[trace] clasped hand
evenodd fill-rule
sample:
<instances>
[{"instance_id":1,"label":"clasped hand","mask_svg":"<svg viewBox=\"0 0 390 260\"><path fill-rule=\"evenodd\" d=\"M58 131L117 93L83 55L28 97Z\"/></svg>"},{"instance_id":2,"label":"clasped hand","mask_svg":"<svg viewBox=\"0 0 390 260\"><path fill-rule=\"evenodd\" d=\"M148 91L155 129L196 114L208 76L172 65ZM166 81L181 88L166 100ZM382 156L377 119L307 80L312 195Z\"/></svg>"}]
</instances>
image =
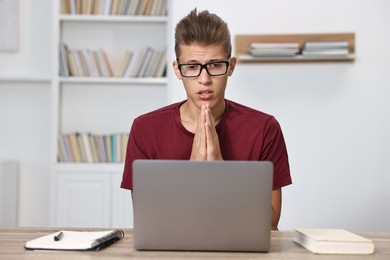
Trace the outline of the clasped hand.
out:
<instances>
[{"instance_id":1,"label":"clasped hand","mask_svg":"<svg viewBox=\"0 0 390 260\"><path fill-rule=\"evenodd\" d=\"M190 160L206 160L210 161L217 160L223 160L220 148L219 139L215 127L214 119L208 104L202 104L196 130L193 142L192 150Z\"/></svg>"}]
</instances>

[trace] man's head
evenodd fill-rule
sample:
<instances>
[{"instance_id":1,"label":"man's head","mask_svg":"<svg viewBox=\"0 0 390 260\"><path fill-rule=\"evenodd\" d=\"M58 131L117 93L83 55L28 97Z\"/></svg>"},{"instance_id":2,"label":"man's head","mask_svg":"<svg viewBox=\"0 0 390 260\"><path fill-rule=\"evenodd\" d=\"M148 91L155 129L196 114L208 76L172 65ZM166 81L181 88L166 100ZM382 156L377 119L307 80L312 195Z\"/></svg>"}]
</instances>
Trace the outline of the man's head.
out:
<instances>
[{"instance_id":1,"label":"man's head","mask_svg":"<svg viewBox=\"0 0 390 260\"><path fill-rule=\"evenodd\" d=\"M176 60L173 61L173 68L176 75L183 83L187 96L187 101L186 105L192 109L199 110L202 104L208 104L211 109L217 113L222 113L225 109L225 93L228 77L232 75L235 67L236 61L235 57L231 57L231 48L230 33L226 23L218 16L207 11L203 11L198 13L196 9L191 12L179 22L176 28L175 41Z\"/></svg>"},{"instance_id":2,"label":"man's head","mask_svg":"<svg viewBox=\"0 0 390 260\"><path fill-rule=\"evenodd\" d=\"M177 24L175 34L175 51L177 59L180 59L182 45L190 45L195 44L201 46L217 45L221 45L226 53L226 58L230 58L232 49L229 29L227 25L221 18L214 14L212 14L207 11L197 12L197 9L194 9L185 17Z\"/></svg>"}]
</instances>

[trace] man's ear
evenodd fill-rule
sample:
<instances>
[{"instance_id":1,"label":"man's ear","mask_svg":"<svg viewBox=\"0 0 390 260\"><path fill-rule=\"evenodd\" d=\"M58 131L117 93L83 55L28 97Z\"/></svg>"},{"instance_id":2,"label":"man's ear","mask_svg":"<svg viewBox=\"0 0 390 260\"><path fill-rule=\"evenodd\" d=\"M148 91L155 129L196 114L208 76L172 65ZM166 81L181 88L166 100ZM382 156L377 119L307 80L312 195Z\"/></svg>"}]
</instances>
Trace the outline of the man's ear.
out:
<instances>
[{"instance_id":1,"label":"man's ear","mask_svg":"<svg viewBox=\"0 0 390 260\"><path fill-rule=\"evenodd\" d=\"M182 78L180 71L178 67L178 63L175 59L172 64L173 65L173 69L178 79L181 80Z\"/></svg>"},{"instance_id":2,"label":"man's ear","mask_svg":"<svg viewBox=\"0 0 390 260\"><path fill-rule=\"evenodd\" d=\"M230 59L230 63L228 71L228 76L231 76L233 74L237 61L236 57L233 57Z\"/></svg>"}]
</instances>

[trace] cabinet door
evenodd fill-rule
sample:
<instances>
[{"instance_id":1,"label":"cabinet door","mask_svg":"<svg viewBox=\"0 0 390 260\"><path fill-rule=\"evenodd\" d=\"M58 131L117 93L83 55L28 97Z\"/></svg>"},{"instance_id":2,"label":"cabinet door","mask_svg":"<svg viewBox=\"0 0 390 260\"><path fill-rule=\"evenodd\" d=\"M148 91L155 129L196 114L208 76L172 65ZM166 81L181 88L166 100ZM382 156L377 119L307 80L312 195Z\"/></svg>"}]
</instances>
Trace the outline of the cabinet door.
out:
<instances>
[{"instance_id":1,"label":"cabinet door","mask_svg":"<svg viewBox=\"0 0 390 260\"><path fill-rule=\"evenodd\" d=\"M57 186L56 222L57 226L70 227L95 227L99 228L110 227L110 222L111 210L110 206L111 196L110 192L111 182L109 174L97 173L87 173L83 172L79 173L75 172L63 172L58 173Z\"/></svg>"},{"instance_id":2,"label":"cabinet door","mask_svg":"<svg viewBox=\"0 0 390 260\"><path fill-rule=\"evenodd\" d=\"M112 206L113 204L112 215L112 227L117 228L133 228L133 209L132 204L131 193L129 190L121 189L120 185L122 177L122 172L117 172L112 174L113 180L112 191L113 197Z\"/></svg>"}]
</instances>

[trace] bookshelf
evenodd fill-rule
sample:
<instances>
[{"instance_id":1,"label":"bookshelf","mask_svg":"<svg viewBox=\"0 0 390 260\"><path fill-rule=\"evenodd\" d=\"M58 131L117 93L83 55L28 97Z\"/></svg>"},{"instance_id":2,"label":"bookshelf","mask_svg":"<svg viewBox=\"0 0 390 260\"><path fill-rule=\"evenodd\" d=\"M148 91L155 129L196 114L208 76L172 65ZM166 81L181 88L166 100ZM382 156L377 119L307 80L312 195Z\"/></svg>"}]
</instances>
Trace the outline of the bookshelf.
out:
<instances>
[{"instance_id":1,"label":"bookshelf","mask_svg":"<svg viewBox=\"0 0 390 260\"><path fill-rule=\"evenodd\" d=\"M240 63L256 63L279 62L352 62L355 58L355 33L315 33L311 34L274 34L260 35L262 34L254 35L235 35L235 46L236 56ZM299 52L295 55L289 57L283 56L270 56L254 57L247 52L251 49L251 44L256 42L257 43L298 43L299 47ZM333 42L335 41L348 43L348 53L345 55L332 55L310 56L301 55L301 52L304 47L305 42L319 42Z\"/></svg>"},{"instance_id":2,"label":"bookshelf","mask_svg":"<svg viewBox=\"0 0 390 260\"><path fill-rule=\"evenodd\" d=\"M128 134L133 119L139 115L166 105L166 57L162 54L167 47L167 30L168 16L165 8L164 14L143 12L130 14L112 13L84 13L82 8L73 13L64 9L64 3L80 4L96 3L105 1L71 0L56 0L53 4L53 41L51 89L52 103L52 159L52 203L51 222L53 226L108 227L131 227L132 221L131 196L129 191L119 189L123 167L123 155L118 159L101 160L97 157L86 156L86 142L92 147L93 139L88 139L83 143L79 139L77 143L79 154L84 153L84 158L76 161L70 156L64 157L64 150L61 150L60 140L66 136L72 135L85 136L116 136ZM123 71L130 72L118 75L101 73L99 60L80 55L80 60L84 65L82 69L89 72L94 65L99 73L71 74L69 52L90 53L103 49L109 65L113 73L123 60L125 52L131 52L132 56ZM170 1L139 0L139 5L164 4L168 9ZM161 73L146 73L153 63L152 57L159 50L159 57L153 61L161 61L154 66ZM112 152L112 159L115 150L112 139L105 142L104 153ZM141 54L146 47L150 49L148 62L139 62ZM120 2L125 11L131 1L111 1L112 6ZM132 74L129 70L136 71L143 64L143 73ZM74 148L68 147L67 153L75 155ZM122 150L126 145L126 139L120 143ZM66 53L60 44L66 45ZM65 60L68 70L64 69Z\"/></svg>"}]
</instances>

